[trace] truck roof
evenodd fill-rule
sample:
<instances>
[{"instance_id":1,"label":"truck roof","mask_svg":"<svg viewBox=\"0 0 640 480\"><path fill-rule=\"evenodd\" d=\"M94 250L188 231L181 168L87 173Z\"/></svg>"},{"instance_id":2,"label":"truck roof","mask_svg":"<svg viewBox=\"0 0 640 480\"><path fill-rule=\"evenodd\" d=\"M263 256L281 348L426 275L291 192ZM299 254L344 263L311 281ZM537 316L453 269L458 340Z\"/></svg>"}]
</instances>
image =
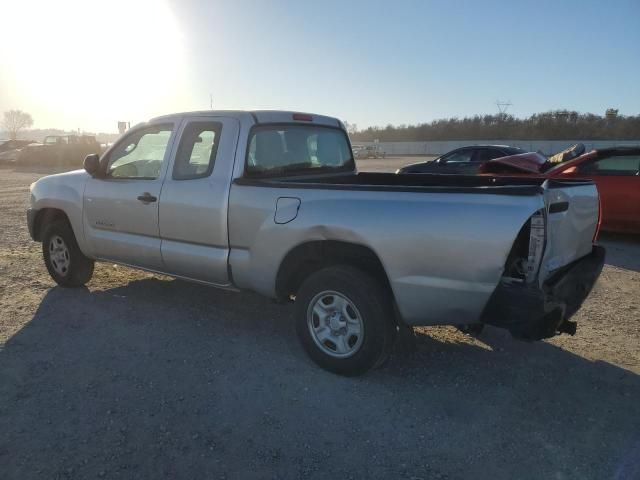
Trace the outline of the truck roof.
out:
<instances>
[{"instance_id":1,"label":"truck roof","mask_svg":"<svg viewBox=\"0 0 640 480\"><path fill-rule=\"evenodd\" d=\"M188 117L203 117L208 116L217 117L222 116L235 118L241 121L250 121L257 124L264 123L290 123L294 122L318 124L342 128L344 127L341 121L334 117L301 112L274 110L255 110L251 111L235 110L204 110L200 111L183 112L165 115L152 118L150 122Z\"/></svg>"}]
</instances>

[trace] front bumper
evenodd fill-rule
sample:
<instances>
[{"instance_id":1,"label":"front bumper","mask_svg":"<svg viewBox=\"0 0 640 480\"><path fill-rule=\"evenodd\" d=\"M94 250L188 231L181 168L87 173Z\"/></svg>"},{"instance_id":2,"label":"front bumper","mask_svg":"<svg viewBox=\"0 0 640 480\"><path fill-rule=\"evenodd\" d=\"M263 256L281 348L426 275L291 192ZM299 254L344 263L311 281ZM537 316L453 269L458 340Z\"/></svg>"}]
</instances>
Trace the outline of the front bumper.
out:
<instances>
[{"instance_id":1,"label":"front bumper","mask_svg":"<svg viewBox=\"0 0 640 480\"><path fill-rule=\"evenodd\" d=\"M482 315L481 322L508 329L515 337L531 340L538 340L551 337L559 333L575 334L577 324L569 320L586 299L599 276L604 265L605 249L595 245L591 253L556 272L544 283L542 288L529 285L501 283L493 293Z\"/></svg>"},{"instance_id":2,"label":"front bumper","mask_svg":"<svg viewBox=\"0 0 640 480\"><path fill-rule=\"evenodd\" d=\"M36 216L38 212L38 210L32 208L28 208L27 211L27 222L29 233L32 239L32 240L36 241L35 228L35 224Z\"/></svg>"}]
</instances>

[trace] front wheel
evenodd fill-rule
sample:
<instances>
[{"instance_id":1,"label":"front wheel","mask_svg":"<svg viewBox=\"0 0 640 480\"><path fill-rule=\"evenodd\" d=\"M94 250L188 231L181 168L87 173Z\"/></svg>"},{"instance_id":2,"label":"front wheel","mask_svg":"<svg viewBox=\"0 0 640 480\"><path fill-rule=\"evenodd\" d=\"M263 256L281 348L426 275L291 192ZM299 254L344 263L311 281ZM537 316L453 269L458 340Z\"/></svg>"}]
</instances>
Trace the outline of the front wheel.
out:
<instances>
[{"instance_id":1,"label":"front wheel","mask_svg":"<svg viewBox=\"0 0 640 480\"><path fill-rule=\"evenodd\" d=\"M72 229L66 221L56 221L46 226L43 236L43 241L42 245L45 264L50 275L57 284L64 287L78 287L83 285L91 279L94 268L94 261L88 258L80 251Z\"/></svg>"},{"instance_id":2,"label":"front wheel","mask_svg":"<svg viewBox=\"0 0 640 480\"><path fill-rule=\"evenodd\" d=\"M388 292L374 278L355 268L348 266L333 266L317 271L306 279L298 291L295 301L295 317L297 333L304 348L313 361L323 368L338 374L351 376L362 374L383 362L392 345L396 330L391 298Z\"/></svg>"}]
</instances>

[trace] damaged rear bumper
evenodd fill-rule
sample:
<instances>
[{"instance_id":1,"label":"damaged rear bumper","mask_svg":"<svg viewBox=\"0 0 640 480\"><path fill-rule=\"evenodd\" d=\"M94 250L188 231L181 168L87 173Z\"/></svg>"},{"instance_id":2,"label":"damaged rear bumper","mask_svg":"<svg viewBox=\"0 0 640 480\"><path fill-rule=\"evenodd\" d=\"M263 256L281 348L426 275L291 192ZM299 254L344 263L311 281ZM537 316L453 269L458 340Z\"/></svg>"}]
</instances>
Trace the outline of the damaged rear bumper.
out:
<instances>
[{"instance_id":1,"label":"damaged rear bumper","mask_svg":"<svg viewBox=\"0 0 640 480\"><path fill-rule=\"evenodd\" d=\"M586 299L602 270L605 257L605 248L595 245L591 253L556 272L544 283L542 289L536 286L504 282L499 285L492 295L482 315L482 322L507 329L516 337L529 340L538 340L562 333L574 334L576 330L576 323L569 320Z\"/></svg>"}]
</instances>

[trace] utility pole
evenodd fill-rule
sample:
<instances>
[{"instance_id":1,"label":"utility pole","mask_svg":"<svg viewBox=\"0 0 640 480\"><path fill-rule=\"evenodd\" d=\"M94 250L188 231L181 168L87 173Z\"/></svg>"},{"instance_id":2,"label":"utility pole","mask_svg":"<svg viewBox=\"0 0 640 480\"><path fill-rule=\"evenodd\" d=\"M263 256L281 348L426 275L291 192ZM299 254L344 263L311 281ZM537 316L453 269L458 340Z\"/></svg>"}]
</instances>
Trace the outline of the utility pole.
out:
<instances>
[{"instance_id":1,"label":"utility pole","mask_svg":"<svg viewBox=\"0 0 640 480\"><path fill-rule=\"evenodd\" d=\"M213 97L211 93L210 96L210 109L213 110Z\"/></svg>"}]
</instances>

